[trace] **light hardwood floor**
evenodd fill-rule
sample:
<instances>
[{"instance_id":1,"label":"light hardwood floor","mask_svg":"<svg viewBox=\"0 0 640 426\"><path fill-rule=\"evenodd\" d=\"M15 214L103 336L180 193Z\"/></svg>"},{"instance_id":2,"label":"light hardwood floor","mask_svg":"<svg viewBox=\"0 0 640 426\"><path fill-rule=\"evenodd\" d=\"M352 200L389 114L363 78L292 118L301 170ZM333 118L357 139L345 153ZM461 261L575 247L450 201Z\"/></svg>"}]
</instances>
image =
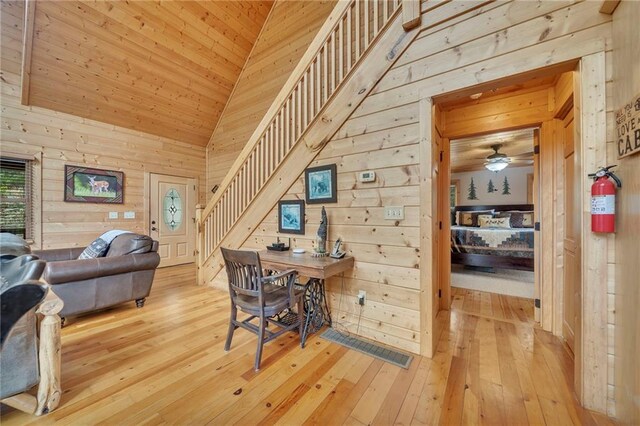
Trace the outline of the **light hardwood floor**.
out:
<instances>
[{"instance_id":1,"label":"light hardwood floor","mask_svg":"<svg viewBox=\"0 0 640 426\"><path fill-rule=\"evenodd\" d=\"M63 330L62 381L64 392L60 408L40 419L9 409L1 417L2 425L51 424L207 424L220 425L285 424L510 424L607 424L610 420L580 408L572 394L572 361L558 339L534 327L530 300L466 290L455 290L452 312L440 318L448 323L433 359L416 357L407 371L320 339L317 335L311 336L304 351L299 348L297 334L288 334L266 345L260 373L252 371L256 337L242 330L236 332L230 353L222 351L228 322L228 295L218 290L195 286L195 269L191 266L160 269L146 307L137 310L133 303L70 321Z\"/></svg>"}]
</instances>

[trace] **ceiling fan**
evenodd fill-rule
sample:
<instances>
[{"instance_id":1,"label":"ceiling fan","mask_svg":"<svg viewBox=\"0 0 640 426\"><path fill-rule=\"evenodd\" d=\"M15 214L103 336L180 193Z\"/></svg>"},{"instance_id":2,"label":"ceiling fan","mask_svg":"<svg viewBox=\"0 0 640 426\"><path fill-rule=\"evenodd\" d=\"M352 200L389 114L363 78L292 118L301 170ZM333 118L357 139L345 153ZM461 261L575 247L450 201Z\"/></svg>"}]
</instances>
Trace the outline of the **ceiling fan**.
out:
<instances>
[{"instance_id":1,"label":"ceiling fan","mask_svg":"<svg viewBox=\"0 0 640 426\"><path fill-rule=\"evenodd\" d=\"M494 153L485 158L487 160L484 164L485 168L489 170L494 172L498 172L506 168L512 160L505 154L498 152L502 145L500 144L496 144L491 146L494 151Z\"/></svg>"}]
</instances>

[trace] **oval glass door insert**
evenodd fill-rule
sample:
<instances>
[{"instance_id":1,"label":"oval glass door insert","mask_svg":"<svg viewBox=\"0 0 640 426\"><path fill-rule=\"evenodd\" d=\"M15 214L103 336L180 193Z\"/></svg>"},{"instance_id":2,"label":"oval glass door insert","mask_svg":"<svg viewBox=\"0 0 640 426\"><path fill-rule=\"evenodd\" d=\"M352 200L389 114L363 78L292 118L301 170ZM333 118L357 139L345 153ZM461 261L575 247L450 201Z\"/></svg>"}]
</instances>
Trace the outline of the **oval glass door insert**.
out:
<instances>
[{"instance_id":1,"label":"oval glass door insert","mask_svg":"<svg viewBox=\"0 0 640 426\"><path fill-rule=\"evenodd\" d=\"M172 188L165 195L163 203L164 222L171 231L174 231L179 228L182 223L182 216L183 212L182 199L177 191Z\"/></svg>"}]
</instances>

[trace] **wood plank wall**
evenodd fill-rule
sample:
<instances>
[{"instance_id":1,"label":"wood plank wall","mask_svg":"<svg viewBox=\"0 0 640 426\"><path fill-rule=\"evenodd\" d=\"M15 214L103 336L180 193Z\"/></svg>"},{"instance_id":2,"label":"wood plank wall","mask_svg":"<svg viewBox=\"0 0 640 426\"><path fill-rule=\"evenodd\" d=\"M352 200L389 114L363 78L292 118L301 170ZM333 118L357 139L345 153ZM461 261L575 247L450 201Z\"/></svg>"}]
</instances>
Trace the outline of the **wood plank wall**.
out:
<instances>
[{"instance_id":1,"label":"wood plank wall","mask_svg":"<svg viewBox=\"0 0 640 426\"><path fill-rule=\"evenodd\" d=\"M312 1L280 0L275 3L271 12L267 19L218 123L212 135L207 148L207 200L212 196L210 189L216 184L220 184L238 155L245 145L282 87L333 8L335 0Z\"/></svg>"},{"instance_id":2,"label":"wood plank wall","mask_svg":"<svg viewBox=\"0 0 640 426\"><path fill-rule=\"evenodd\" d=\"M42 153L42 244L44 248L54 248L86 245L104 231L111 229L123 229L146 233L144 218L144 172L150 172L198 177L200 184L200 199L204 200L205 148L170 139L131 130L38 107L25 107L20 104L20 72L24 2L8 2L2 1L1 106L2 110L1 131L2 152L30 154ZM125 177L124 194L125 204L115 205L64 203L63 198L65 164L124 171ZM135 211L136 219L123 220L123 211ZM108 211L118 211L120 220L108 220Z\"/></svg>"},{"instance_id":3,"label":"wood plank wall","mask_svg":"<svg viewBox=\"0 0 640 426\"><path fill-rule=\"evenodd\" d=\"M610 297L610 324L615 330L614 357L616 416L623 424L636 424L640 422L640 367L638 361L640 350L640 312L638 308L640 301L640 244L640 201L638 197L640 193L640 153L617 161L617 156L612 156L609 164L619 164L616 172L623 182L623 188L617 192L617 229L615 245L615 257L610 257L610 261L615 262L615 281L609 285ZM640 93L640 39L638 35L638 22L640 22L640 3L629 1L622 1L614 13L613 20L613 80L615 84L613 95L613 104L616 109L630 101L632 97ZM615 141L615 127L611 127L608 139ZM616 146L613 142L614 151Z\"/></svg>"},{"instance_id":4,"label":"wood plank wall","mask_svg":"<svg viewBox=\"0 0 640 426\"><path fill-rule=\"evenodd\" d=\"M417 301L419 285L418 159L419 99L423 90L435 94L489 81L494 78L550 65L608 49L611 29L610 18L597 12L599 5L593 2L493 3L484 5L441 25L442 17L465 11L462 3L433 3L428 1L423 4L423 31L333 139L319 154L313 165L334 163L338 165L338 204L328 205L330 240L343 237L347 250L357 258L356 268L342 279L332 280L329 284L330 299L334 315L338 322L352 331L356 330L360 311L356 304L356 296L359 289L367 290L368 303L362 311L359 334L410 351L418 352L420 315ZM276 239L276 211L272 210L259 228L246 243L246 247L261 248ZM293 236L292 244L310 249L317 229L319 209L308 205L306 236ZM383 205L404 205L406 219L397 223L383 220ZM363 170L375 170L378 177L375 183L364 184L357 182L356 173ZM302 175L285 198L304 198Z\"/></svg>"}]
</instances>

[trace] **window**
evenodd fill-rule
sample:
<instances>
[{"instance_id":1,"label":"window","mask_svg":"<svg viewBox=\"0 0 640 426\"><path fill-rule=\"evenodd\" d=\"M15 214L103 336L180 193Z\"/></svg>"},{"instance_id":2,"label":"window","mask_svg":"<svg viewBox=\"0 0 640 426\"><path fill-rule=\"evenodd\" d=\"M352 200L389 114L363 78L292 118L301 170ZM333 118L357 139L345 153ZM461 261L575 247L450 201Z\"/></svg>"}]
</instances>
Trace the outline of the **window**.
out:
<instances>
[{"instance_id":1,"label":"window","mask_svg":"<svg viewBox=\"0 0 640 426\"><path fill-rule=\"evenodd\" d=\"M32 196L33 192L33 161L29 160L8 158L2 157L0 160L0 232L9 232L17 235L29 241L34 241L33 210Z\"/></svg>"}]
</instances>

